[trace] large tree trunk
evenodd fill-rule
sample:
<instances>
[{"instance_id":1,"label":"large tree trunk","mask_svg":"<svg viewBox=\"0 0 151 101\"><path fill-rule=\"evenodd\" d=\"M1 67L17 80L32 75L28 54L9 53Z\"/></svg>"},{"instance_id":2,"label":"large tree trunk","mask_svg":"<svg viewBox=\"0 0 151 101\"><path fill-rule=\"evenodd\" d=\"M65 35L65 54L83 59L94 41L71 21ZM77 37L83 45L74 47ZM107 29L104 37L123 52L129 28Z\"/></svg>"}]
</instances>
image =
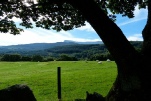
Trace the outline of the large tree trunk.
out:
<instances>
[{"instance_id":1,"label":"large tree trunk","mask_svg":"<svg viewBox=\"0 0 151 101\"><path fill-rule=\"evenodd\" d=\"M142 75L143 73L142 77L141 75L143 84L144 92L145 92L147 97L149 97L151 93L151 77L150 79L151 75L151 68L150 70L151 66L150 64L151 50L151 0L148 0L148 16L147 23L145 27L142 32L143 38L144 38L142 50L143 60L143 66L142 71L143 72ZM149 101L151 98L150 96L150 99L148 98Z\"/></svg>"},{"instance_id":2,"label":"large tree trunk","mask_svg":"<svg viewBox=\"0 0 151 101\"><path fill-rule=\"evenodd\" d=\"M139 54L129 42L126 38L121 30L114 22L110 20L107 16L94 1L95 0L69 0L69 3L79 10L91 25L100 37L104 43L115 60L115 61L117 65L118 74L116 80L113 85L113 86L110 91L106 97L106 101L146 101L150 100L151 97L148 95L151 95L150 79L150 75L147 68L148 68L148 65L144 65L144 60L145 62L146 58L144 59L142 54ZM150 39L149 40L148 38L147 42L149 41L150 43L151 39ZM149 34L144 34L145 37ZM149 53L148 49L145 50ZM146 30L150 30L148 27ZM151 34L150 33L150 37L151 38ZM147 53L145 56L147 57ZM143 45L146 47L148 46ZM150 24L146 25L149 26L149 25ZM149 49L151 48L150 46Z\"/></svg>"}]
</instances>

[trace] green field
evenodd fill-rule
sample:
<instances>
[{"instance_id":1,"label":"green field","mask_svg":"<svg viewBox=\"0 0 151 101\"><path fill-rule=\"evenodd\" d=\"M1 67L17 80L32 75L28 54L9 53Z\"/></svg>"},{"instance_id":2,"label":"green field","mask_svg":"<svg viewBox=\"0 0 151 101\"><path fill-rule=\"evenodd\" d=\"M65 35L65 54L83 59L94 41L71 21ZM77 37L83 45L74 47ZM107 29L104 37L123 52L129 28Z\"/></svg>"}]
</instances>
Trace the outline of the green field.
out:
<instances>
[{"instance_id":1,"label":"green field","mask_svg":"<svg viewBox=\"0 0 151 101\"><path fill-rule=\"evenodd\" d=\"M103 61L103 63L99 64L95 61L87 61L89 62L81 61L74 62L72 61L53 61L51 62L0 62L0 89L2 89L15 84L26 84L32 89L37 101L57 101L57 67L61 67L61 73L62 93L62 97L63 101L74 101L74 99L84 99L86 96L86 91L89 91L91 94L95 91L102 94L104 96L107 94L111 87L114 81L117 74L116 66L115 62L109 62Z\"/></svg>"}]
</instances>

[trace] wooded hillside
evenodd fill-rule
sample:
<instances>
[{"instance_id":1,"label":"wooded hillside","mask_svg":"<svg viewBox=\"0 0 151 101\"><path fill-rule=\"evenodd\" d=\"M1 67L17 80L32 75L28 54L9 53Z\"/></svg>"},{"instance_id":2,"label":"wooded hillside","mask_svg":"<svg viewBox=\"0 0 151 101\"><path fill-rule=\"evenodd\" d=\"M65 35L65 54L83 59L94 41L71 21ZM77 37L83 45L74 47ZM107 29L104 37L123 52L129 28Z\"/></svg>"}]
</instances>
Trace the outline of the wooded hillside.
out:
<instances>
[{"instance_id":1,"label":"wooded hillside","mask_svg":"<svg viewBox=\"0 0 151 101\"><path fill-rule=\"evenodd\" d=\"M72 43L68 42L70 43L58 43L54 45L53 43L53 45L46 43L33 44L25 45L18 45L10 46L0 47L0 53L1 57L5 54L18 54L22 56L28 56L39 55L46 58L49 57L58 58L62 55L66 55L68 56L77 58L79 60L98 60L96 59L102 60L106 60L106 58L111 58L109 59L114 60L106 48L104 44L81 44L70 42ZM131 41L131 43L139 52L142 44L142 42L141 41Z\"/></svg>"}]
</instances>

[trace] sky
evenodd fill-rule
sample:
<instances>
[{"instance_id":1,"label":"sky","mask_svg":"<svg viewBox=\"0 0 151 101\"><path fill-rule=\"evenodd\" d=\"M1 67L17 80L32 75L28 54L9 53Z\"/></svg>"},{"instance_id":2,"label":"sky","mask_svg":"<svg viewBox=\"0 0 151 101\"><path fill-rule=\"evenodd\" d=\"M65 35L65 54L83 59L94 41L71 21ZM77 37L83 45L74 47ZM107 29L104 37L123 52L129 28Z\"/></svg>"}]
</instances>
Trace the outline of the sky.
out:
<instances>
[{"instance_id":1,"label":"sky","mask_svg":"<svg viewBox=\"0 0 151 101\"><path fill-rule=\"evenodd\" d=\"M81 42L92 41L101 41L100 37L97 34L93 29L90 24L86 22L86 26L74 29L75 30L57 32L53 30L48 30L40 28L26 29L23 30L25 31L20 33L22 34L16 35L12 35L8 33L0 33L0 46L16 45L21 44L39 43L49 43L62 42L65 40L69 40ZM126 17L122 17L121 15L117 15L117 19L115 23L120 27L126 37L129 41L143 41L143 39L141 33L146 23L147 19L147 11L148 10L144 9L139 10L136 6L135 12L134 10L135 17L130 19ZM20 21L17 19L13 19L16 23Z\"/></svg>"}]
</instances>

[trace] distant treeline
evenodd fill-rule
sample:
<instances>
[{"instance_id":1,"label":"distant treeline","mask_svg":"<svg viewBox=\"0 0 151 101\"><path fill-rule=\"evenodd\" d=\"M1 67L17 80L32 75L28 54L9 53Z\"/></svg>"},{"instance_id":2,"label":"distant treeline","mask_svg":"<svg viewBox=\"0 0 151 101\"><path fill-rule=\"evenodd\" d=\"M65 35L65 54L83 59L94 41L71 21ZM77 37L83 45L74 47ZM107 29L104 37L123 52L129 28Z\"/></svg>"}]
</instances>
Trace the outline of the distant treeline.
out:
<instances>
[{"instance_id":1,"label":"distant treeline","mask_svg":"<svg viewBox=\"0 0 151 101\"><path fill-rule=\"evenodd\" d=\"M92 61L97 60L103 61L108 59L113 60L114 60L108 51L104 44L74 44L76 45L71 45L59 46L42 50L30 51L10 51L6 53L2 54L0 54L0 60L3 61L55 61L53 60L62 61L73 61L84 60L88 60ZM142 46L142 42L138 41L132 41L131 43L135 48L136 50L140 51L140 50Z\"/></svg>"},{"instance_id":2,"label":"distant treeline","mask_svg":"<svg viewBox=\"0 0 151 101\"><path fill-rule=\"evenodd\" d=\"M40 62L55 61L71 61L86 60L92 61L95 60L99 60L103 61L107 59L113 60L112 57L110 57L109 53L108 55L104 54L98 55L100 54L92 56L89 58L87 58L79 59L73 56L70 56L66 54L62 54L58 57L57 58L53 57L45 57L40 55L26 56L22 56L19 54L6 54L0 57L0 61L7 61L11 62L22 61L31 61Z\"/></svg>"}]
</instances>

